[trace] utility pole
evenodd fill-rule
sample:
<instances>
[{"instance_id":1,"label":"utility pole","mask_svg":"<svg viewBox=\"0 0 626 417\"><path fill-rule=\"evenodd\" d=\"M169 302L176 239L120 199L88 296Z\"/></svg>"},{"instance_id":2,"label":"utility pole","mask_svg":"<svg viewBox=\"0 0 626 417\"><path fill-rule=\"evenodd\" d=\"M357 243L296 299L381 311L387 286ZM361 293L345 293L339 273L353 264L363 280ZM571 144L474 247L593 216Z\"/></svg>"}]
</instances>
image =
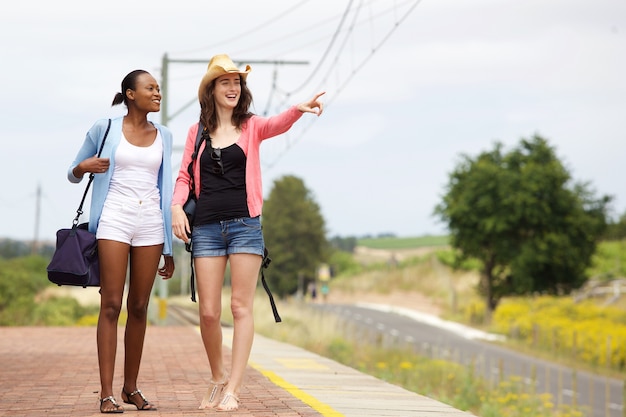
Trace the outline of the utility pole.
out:
<instances>
[{"instance_id":1,"label":"utility pole","mask_svg":"<svg viewBox=\"0 0 626 417\"><path fill-rule=\"evenodd\" d=\"M37 187L36 196L36 204L35 221L34 236L31 248L31 254L36 255L38 251L39 244L38 240L39 232L40 217L41 197L41 188L40 183Z\"/></svg>"},{"instance_id":2,"label":"utility pole","mask_svg":"<svg viewBox=\"0 0 626 417\"><path fill-rule=\"evenodd\" d=\"M168 103L169 77L169 67L170 63L194 64L203 64L208 65L208 60L190 59L170 59L167 54L163 54L162 65L161 75L162 73L161 89L163 98L161 104L161 124L167 126L170 120L178 115L187 108L197 102L197 97L193 98L180 109L171 115L170 116ZM308 65L309 61L296 61L274 60L232 60L238 66L245 64L280 65Z\"/></svg>"}]
</instances>

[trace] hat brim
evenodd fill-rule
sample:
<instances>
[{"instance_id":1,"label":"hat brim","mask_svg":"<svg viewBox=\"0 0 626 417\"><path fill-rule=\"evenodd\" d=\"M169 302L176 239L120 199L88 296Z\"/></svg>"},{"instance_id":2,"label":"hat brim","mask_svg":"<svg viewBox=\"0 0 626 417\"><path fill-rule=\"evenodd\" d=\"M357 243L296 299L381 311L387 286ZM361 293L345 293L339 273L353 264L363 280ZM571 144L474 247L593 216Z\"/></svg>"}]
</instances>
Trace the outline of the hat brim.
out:
<instances>
[{"instance_id":1,"label":"hat brim","mask_svg":"<svg viewBox=\"0 0 626 417\"><path fill-rule=\"evenodd\" d=\"M199 99L201 98L202 94L210 83L217 78L223 75L230 74L240 74L243 79L246 80L248 74L251 70L250 65L246 65L246 69L242 71L236 68L225 68L218 66L211 67L203 77L199 86L198 95Z\"/></svg>"}]
</instances>

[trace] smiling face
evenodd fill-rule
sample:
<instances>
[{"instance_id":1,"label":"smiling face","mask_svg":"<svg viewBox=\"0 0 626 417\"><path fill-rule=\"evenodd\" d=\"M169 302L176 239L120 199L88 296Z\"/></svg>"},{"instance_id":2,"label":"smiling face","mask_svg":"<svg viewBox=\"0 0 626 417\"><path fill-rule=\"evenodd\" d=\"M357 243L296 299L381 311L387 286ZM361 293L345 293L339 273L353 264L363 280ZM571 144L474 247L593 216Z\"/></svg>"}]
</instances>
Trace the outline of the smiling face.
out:
<instances>
[{"instance_id":1,"label":"smiling face","mask_svg":"<svg viewBox=\"0 0 626 417\"><path fill-rule=\"evenodd\" d=\"M147 73L143 73L136 78L135 89L127 89L126 94L130 101L139 109L148 112L157 112L160 110L161 94L159 85L155 78L151 75Z\"/></svg>"},{"instance_id":2,"label":"smiling face","mask_svg":"<svg viewBox=\"0 0 626 417\"><path fill-rule=\"evenodd\" d=\"M241 93L241 83L240 74L236 73L232 74L226 74L219 77L215 80L213 95L215 100L216 107L223 107L233 109L237 106Z\"/></svg>"}]
</instances>

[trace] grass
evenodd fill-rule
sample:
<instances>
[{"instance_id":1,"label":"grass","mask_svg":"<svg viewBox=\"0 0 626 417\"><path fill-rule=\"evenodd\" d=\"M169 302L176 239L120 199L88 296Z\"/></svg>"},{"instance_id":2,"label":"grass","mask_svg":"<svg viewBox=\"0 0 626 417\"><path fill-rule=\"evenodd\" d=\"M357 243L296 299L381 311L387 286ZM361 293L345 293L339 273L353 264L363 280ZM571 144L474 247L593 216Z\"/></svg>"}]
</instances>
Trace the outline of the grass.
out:
<instances>
[{"instance_id":1,"label":"grass","mask_svg":"<svg viewBox=\"0 0 626 417\"><path fill-rule=\"evenodd\" d=\"M426 247L439 247L449 245L449 236L423 236L421 237L407 237L403 238L393 237L369 238L363 238L357 239L358 246L375 249L386 249L390 250L399 249L410 249Z\"/></svg>"},{"instance_id":2,"label":"grass","mask_svg":"<svg viewBox=\"0 0 626 417\"><path fill-rule=\"evenodd\" d=\"M256 331L262 335L300 347L414 392L427 396L482 417L510 416L529 417L580 417L584 415L580 409L564 406L555 406L550 394L536 393L519 377L495 381L488 381L476 376L473 366L464 366L448 361L423 356L408 348L385 346L377 342L363 343L364 338L337 316L306 307L308 303L301 301L285 301L278 303L283 322L279 324L274 323L268 301L259 298L255 304Z\"/></svg>"},{"instance_id":3,"label":"grass","mask_svg":"<svg viewBox=\"0 0 626 417\"><path fill-rule=\"evenodd\" d=\"M472 305L482 303L481 297L476 293L475 286L479 278L477 271L469 271L453 270L440 261L439 251L444 249L435 249L418 256L408 258L394 266L383 263L371 264L362 271L354 275L336 277L331 283L332 296L340 296L357 297L366 294L378 294L387 295L392 293L417 294L426 298L440 310L442 317L463 320L462 313Z\"/></svg>"},{"instance_id":4,"label":"grass","mask_svg":"<svg viewBox=\"0 0 626 417\"><path fill-rule=\"evenodd\" d=\"M474 375L471 369L448 362L424 358L411 351L371 346L367 348L346 337L347 333L337 318L319 317L296 302L280 303L279 308L285 321L278 326L270 320L272 316L266 301L256 303L258 317L257 324L259 333L306 349L331 358L359 370L483 417L508 416L540 417L547 416L571 417L586 415L580 409L557 406L548 394L536 393L517 380L484 381ZM447 240L441 237L433 241L423 238L400 239L388 238L359 240L359 244L379 251L373 254L379 257L370 263L362 262L366 267L356 274L335 278L331 283L331 297L338 294L351 296L357 299L367 294L388 295L398 293L423 295L439 307L443 318L472 325L473 312L480 309L484 302L475 289L479 278L478 271L454 271L443 262ZM616 253L614 246L624 245L609 242L600 245L599 255L590 270L594 276L615 275ZM506 347L516 349L579 369L591 369L581 364L564 363L565 358L553 352L538 351L517 342L509 342ZM399 249L406 249L407 257L394 266L381 260L380 251L388 250L393 253ZM603 261L602 253L610 253L611 262ZM429 248L429 251L409 251L418 248ZM610 267L612 274L602 273Z\"/></svg>"}]
</instances>

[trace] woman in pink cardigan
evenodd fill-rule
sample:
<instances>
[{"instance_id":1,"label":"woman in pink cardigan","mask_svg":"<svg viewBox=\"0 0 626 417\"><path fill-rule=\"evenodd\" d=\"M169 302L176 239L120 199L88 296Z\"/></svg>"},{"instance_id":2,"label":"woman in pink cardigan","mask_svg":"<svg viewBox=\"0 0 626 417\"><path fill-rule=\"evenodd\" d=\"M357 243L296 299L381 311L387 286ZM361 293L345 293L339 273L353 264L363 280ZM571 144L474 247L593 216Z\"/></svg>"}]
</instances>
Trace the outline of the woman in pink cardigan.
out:
<instances>
[{"instance_id":1,"label":"woman in pink cardigan","mask_svg":"<svg viewBox=\"0 0 626 417\"><path fill-rule=\"evenodd\" d=\"M192 253L198 290L201 334L208 358L212 376L208 390L199 408L214 408L220 411L231 411L239 408L239 394L250 353L254 336L253 301L264 251L264 244L260 220L263 200L259 151L261 141L284 133L306 112L321 115L324 105L319 99L323 92L316 95L310 100L294 106L275 116L266 118L252 114L249 110L252 100L252 95L246 84L246 78L251 69L239 70L227 55L216 55L210 61L199 88L200 121L190 127L172 201L172 225L175 236L187 243L190 234L193 242ZM231 370L227 373L222 355L221 294L227 262L230 262L231 282L231 307L234 323ZM192 226L182 208L189 194L192 188L197 200ZM202 140L194 162L193 153L200 124Z\"/></svg>"}]
</instances>

